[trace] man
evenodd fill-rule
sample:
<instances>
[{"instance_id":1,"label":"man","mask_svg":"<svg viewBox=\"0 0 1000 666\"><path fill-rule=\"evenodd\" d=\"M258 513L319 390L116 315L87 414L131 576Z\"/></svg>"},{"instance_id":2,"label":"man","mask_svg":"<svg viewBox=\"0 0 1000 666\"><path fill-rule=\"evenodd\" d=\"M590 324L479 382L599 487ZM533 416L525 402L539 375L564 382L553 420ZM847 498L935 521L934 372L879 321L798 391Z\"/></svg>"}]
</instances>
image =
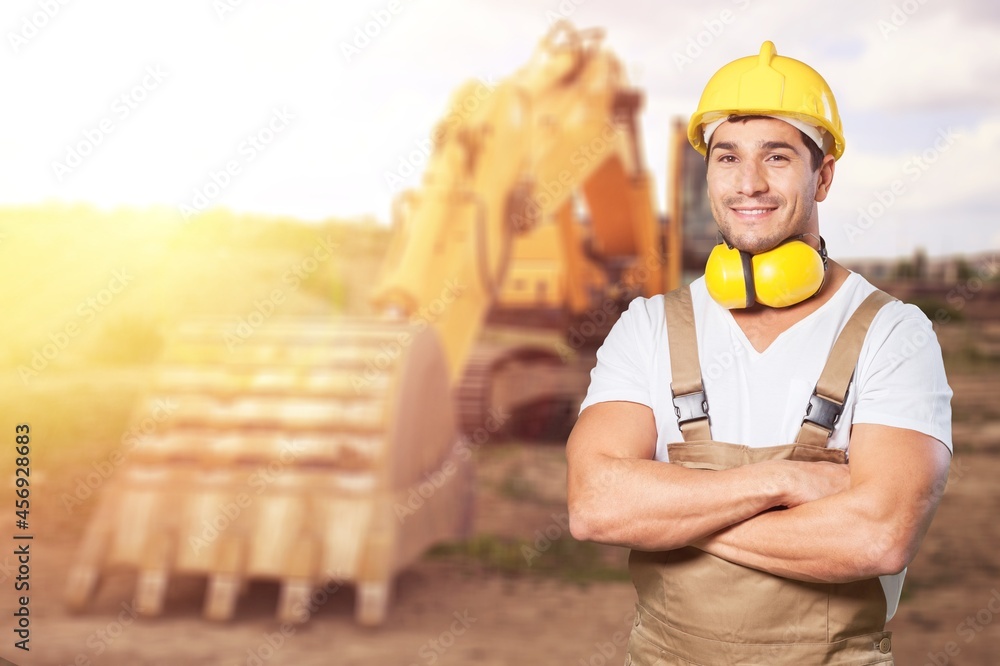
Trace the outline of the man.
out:
<instances>
[{"instance_id":1,"label":"man","mask_svg":"<svg viewBox=\"0 0 1000 666\"><path fill-rule=\"evenodd\" d=\"M897 608L904 573L929 526L946 481L952 447L950 397L939 346L929 321L916 307L893 300L826 256L819 228L818 204L828 196L844 141L834 96L820 75L802 62L779 56L768 41L758 54L723 66L709 82L688 130L692 145L707 157L710 205L724 241L712 254L704 277L666 296L634 299L600 349L590 388L567 446L570 526L575 538L631 547L630 568L639 603L625 664L893 664L890 635L883 626Z\"/></svg>"}]
</instances>

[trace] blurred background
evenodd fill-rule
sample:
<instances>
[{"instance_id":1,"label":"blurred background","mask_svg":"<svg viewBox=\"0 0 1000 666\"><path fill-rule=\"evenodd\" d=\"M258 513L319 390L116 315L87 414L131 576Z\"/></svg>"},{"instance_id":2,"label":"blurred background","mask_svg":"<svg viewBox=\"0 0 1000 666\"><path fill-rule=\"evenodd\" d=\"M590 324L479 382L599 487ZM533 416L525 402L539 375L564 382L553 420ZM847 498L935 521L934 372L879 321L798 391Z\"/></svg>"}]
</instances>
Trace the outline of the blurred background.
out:
<instances>
[{"instance_id":1,"label":"blurred background","mask_svg":"<svg viewBox=\"0 0 1000 666\"><path fill-rule=\"evenodd\" d=\"M953 390L955 456L947 495L908 577L893 629L899 664L993 664L1000 649L997 501L1000 365L1000 231L992 204L1000 179L989 165L1000 135L1000 8L984 0L814 3L744 0L695 4L588 0L497 3L418 0L343 3L192 0L154 6L116 1L15 0L1 9L0 81L9 98L0 132L0 382L5 430L13 444L15 424L31 426L31 515L31 549L31 653L16 649L8 630L0 655L20 664L423 664L622 663L634 598L621 549L576 543L566 529L564 445L602 338L631 297L656 294L697 276L716 236L703 196L704 165L679 133L711 74L734 58L755 54L764 40L821 72L837 95L848 145L820 222L831 256L902 299L915 303L935 322ZM0 556L4 617L18 608L15 557ZM13 504L15 455L0 459Z\"/></svg>"}]
</instances>

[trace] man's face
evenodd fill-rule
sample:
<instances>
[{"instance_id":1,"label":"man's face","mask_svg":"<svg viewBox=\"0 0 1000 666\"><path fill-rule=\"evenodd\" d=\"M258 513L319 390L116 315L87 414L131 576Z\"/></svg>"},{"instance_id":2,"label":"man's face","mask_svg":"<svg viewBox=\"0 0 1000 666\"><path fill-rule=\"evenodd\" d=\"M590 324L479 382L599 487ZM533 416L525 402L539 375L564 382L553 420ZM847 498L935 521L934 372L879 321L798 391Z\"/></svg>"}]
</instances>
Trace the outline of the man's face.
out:
<instances>
[{"instance_id":1,"label":"man's face","mask_svg":"<svg viewBox=\"0 0 1000 666\"><path fill-rule=\"evenodd\" d=\"M806 233L818 234L818 218L817 203L825 199L833 173L833 158L828 156L818 171L813 171L808 150L799 131L790 124L770 117L721 123L711 138L711 150L708 156L708 193L713 214L725 238L737 248L754 254L771 249L790 236Z\"/></svg>"}]
</instances>

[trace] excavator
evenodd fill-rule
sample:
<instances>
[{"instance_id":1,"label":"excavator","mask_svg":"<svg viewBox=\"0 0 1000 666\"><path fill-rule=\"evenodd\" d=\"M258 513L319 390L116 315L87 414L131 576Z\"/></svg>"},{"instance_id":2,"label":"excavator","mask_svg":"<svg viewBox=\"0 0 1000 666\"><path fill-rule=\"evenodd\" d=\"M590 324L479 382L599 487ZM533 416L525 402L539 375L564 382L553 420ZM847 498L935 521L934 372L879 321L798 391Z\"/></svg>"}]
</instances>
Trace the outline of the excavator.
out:
<instances>
[{"instance_id":1,"label":"excavator","mask_svg":"<svg viewBox=\"0 0 1000 666\"><path fill-rule=\"evenodd\" d=\"M624 303L638 295L652 296L679 285L681 267L680 156L686 147L683 131L675 131L670 150L674 181L669 224L658 216L650 177L644 167L638 120L642 94L628 85L622 65L602 43L603 31L557 22L543 38L526 65L487 91L475 80L459 88L433 135L433 147L420 186L395 198L390 244L371 296L375 316L329 320L268 322L237 348L226 348L221 328L203 322L183 327L166 346L157 379L142 404L176 405L171 417L142 439L102 493L68 577L66 599L70 609L84 610L106 574L122 570L137 572L136 610L146 616L161 613L171 576L205 576L204 616L218 621L233 617L239 596L254 579L280 582L277 619L303 623L317 607L319 586L354 585L357 622L377 626L387 617L393 578L437 542L468 539L472 522L472 452L530 406L583 398L589 368L573 362L584 345L598 346ZM526 330L532 320L543 322L540 335Z\"/></svg>"}]
</instances>

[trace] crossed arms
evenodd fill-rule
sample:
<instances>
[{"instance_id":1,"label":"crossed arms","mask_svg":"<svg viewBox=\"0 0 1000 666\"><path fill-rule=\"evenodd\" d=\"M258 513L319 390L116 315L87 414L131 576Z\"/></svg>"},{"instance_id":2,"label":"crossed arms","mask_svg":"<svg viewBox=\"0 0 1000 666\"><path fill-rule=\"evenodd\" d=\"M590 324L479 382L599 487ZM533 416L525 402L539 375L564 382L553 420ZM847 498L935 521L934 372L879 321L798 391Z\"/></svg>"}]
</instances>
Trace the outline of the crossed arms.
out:
<instances>
[{"instance_id":1,"label":"crossed arms","mask_svg":"<svg viewBox=\"0 0 1000 666\"><path fill-rule=\"evenodd\" d=\"M852 427L849 465L820 462L768 461L724 471L695 470L653 460L657 435L652 411L646 406L629 402L602 402L585 408L567 443L570 531L575 538L657 552L690 545L740 565L803 581L846 582L899 572L911 561L932 520L946 483L950 459L949 450L935 438L912 430L860 423ZM783 505L788 510L766 511Z\"/></svg>"}]
</instances>

